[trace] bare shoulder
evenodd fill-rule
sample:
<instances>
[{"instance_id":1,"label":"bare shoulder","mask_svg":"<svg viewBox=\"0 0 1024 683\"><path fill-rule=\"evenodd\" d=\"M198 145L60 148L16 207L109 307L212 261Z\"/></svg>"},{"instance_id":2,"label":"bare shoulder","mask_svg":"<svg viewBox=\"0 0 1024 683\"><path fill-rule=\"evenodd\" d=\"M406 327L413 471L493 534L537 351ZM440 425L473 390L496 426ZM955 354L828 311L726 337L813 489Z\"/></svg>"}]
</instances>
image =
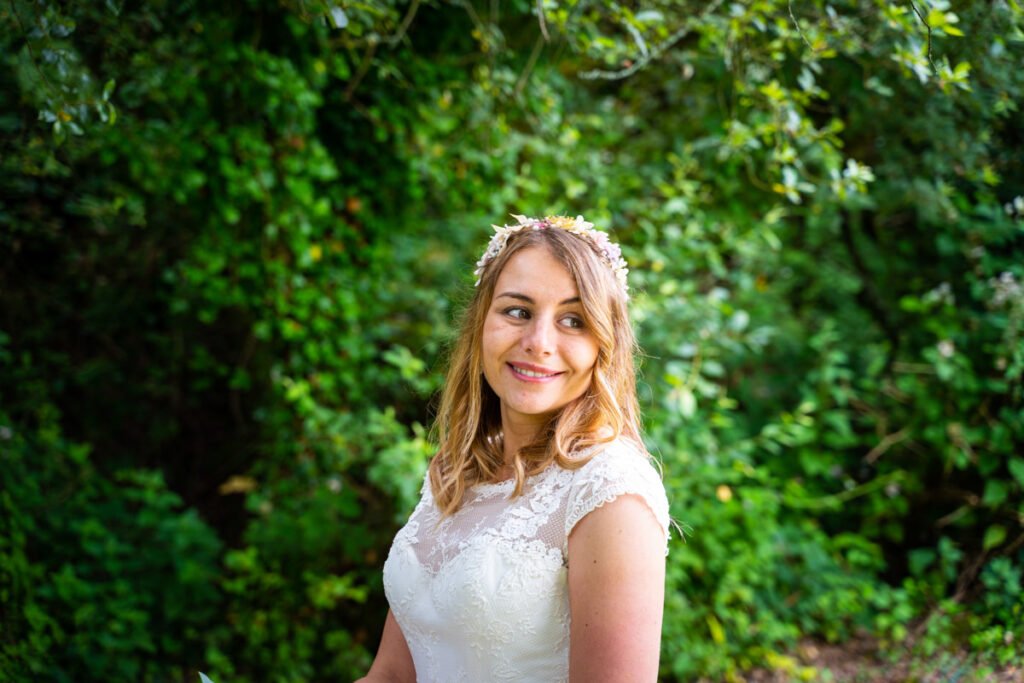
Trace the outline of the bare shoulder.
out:
<instances>
[{"instance_id":1,"label":"bare shoulder","mask_svg":"<svg viewBox=\"0 0 1024 683\"><path fill-rule=\"evenodd\" d=\"M597 683L604 681L638 681L653 682L657 679L663 609L665 571L664 534L649 505L637 494L624 494L586 515L573 530L568 543L568 579L571 620L570 633L570 680Z\"/></svg>"},{"instance_id":2,"label":"bare shoulder","mask_svg":"<svg viewBox=\"0 0 1024 683\"><path fill-rule=\"evenodd\" d=\"M663 554L669 535L669 506L661 476L650 457L642 447L629 441L620 439L604 446L575 473L573 488L569 496L567 509L566 530L568 538L575 534L576 526L586 519L589 527L601 522L602 531L605 524L639 528L646 527L652 522L660 529Z\"/></svg>"},{"instance_id":3,"label":"bare shoulder","mask_svg":"<svg viewBox=\"0 0 1024 683\"><path fill-rule=\"evenodd\" d=\"M650 504L641 494L624 493L587 513L574 527L569 538L570 567L576 557L584 554L595 559L599 556L611 559L618 555L635 558L637 553L645 554L653 550L658 560L663 564L665 536L662 526Z\"/></svg>"}]
</instances>

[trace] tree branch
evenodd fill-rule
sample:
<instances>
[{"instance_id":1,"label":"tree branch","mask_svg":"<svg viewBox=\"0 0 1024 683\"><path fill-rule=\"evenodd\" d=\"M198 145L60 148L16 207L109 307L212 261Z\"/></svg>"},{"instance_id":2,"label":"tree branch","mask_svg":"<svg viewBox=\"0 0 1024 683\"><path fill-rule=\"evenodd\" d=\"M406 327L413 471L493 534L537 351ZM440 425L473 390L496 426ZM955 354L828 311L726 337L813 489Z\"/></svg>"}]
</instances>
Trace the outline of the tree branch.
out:
<instances>
[{"instance_id":1,"label":"tree branch","mask_svg":"<svg viewBox=\"0 0 1024 683\"><path fill-rule=\"evenodd\" d=\"M536 42L528 60L516 84L514 91L514 96L518 98L526 84L545 43L545 37L539 37Z\"/></svg>"},{"instance_id":2,"label":"tree branch","mask_svg":"<svg viewBox=\"0 0 1024 683\"><path fill-rule=\"evenodd\" d=\"M908 0L910 5L917 16L927 29L927 58L935 76L939 78L939 73L932 57L932 36L933 30L924 14L920 10L914 0Z\"/></svg>"},{"instance_id":3,"label":"tree branch","mask_svg":"<svg viewBox=\"0 0 1024 683\"><path fill-rule=\"evenodd\" d=\"M361 81L365 76L370 66L377 48L378 43L374 42L367 45L367 50L356 74L350 82L344 93L343 97L346 102L351 100L353 94Z\"/></svg>"},{"instance_id":4,"label":"tree branch","mask_svg":"<svg viewBox=\"0 0 1024 683\"><path fill-rule=\"evenodd\" d=\"M39 74L44 84L49 91L56 94L60 98L62 105L62 112L68 108L67 104L59 90L55 88L41 67L38 59L32 46L31 37L26 30L13 0L9 0L11 14L15 20L24 37L27 51L35 69ZM42 32L49 38L49 33L42 28Z\"/></svg>"},{"instance_id":5,"label":"tree branch","mask_svg":"<svg viewBox=\"0 0 1024 683\"><path fill-rule=\"evenodd\" d=\"M795 16L793 9L792 0L789 0L788 7L789 14L795 26L798 33L803 41L812 52L814 52L814 48L806 37L799 22Z\"/></svg>"},{"instance_id":6,"label":"tree branch","mask_svg":"<svg viewBox=\"0 0 1024 683\"><path fill-rule=\"evenodd\" d=\"M905 427L894 433L886 435L882 440L865 455L864 461L869 464L873 463L894 445L906 439L909 433L908 428Z\"/></svg>"},{"instance_id":7,"label":"tree branch","mask_svg":"<svg viewBox=\"0 0 1024 683\"><path fill-rule=\"evenodd\" d=\"M705 9L697 19L680 28L663 42L657 45L647 54L643 55L627 68L616 71L611 71L600 69L596 69L581 73L579 77L585 80L618 80L626 78L632 75L672 47L691 32L694 25L714 13L724 0L714 0Z\"/></svg>"},{"instance_id":8,"label":"tree branch","mask_svg":"<svg viewBox=\"0 0 1024 683\"><path fill-rule=\"evenodd\" d=\"M412 0L409 8L398 29L395 34L382 40L390 47L393 47L398 44L405 35L418 10L420 4L420 0Z\"/></svg>"}]
</instances>

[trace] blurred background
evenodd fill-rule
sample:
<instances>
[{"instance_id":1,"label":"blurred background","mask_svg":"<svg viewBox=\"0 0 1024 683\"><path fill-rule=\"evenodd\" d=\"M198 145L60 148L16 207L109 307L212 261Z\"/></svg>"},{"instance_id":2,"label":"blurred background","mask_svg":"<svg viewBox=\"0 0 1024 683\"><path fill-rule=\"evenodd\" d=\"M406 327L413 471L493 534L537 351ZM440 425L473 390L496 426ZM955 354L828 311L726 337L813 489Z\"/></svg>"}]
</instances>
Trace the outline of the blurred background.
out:
<instances>
[{"instance_id":1,"label":"blurred background","mask_svg":"<svg viewBox=\"0 0 1024 683\"><path fill-rule=\"evenodd\" d=\"M662 681L917 680L1024 680L1024 495L1024 9L1018 0L983 2L601 0L233 0L227 3L10 0L0 3L0 679L7 681L195 681L200 669L220 683L348 681L366 672L386 613L380 570L393 535L412 510L432 448L430 426L455 315L472 290L472 269L492 230L514 213L583 215L621 242L631 267L633 312L644 352L639 381L648 447L661 460L678 532L670 545Z\"/></svg>"}]
</instances>

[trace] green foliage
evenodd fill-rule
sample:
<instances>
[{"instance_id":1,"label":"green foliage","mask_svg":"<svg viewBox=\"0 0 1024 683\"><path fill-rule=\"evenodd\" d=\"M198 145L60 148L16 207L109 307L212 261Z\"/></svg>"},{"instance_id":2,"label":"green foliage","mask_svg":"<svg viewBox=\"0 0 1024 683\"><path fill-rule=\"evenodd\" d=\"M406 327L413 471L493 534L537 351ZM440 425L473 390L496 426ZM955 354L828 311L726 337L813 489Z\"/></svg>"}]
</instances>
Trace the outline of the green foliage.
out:
<instances>
[{"instance_id":1,"label":"green foliage","mask_svg":"<svg viewBox=\"0 0 1024 683\"><path fill-rule=\"evenodd\" d=\"M645 354L640 381L646 429L687 540L672 543L662 662L665 680L738 680L749 667L772 666L806 678L783 654L803 635L836 642L866 631L890 647L910 641L924 660L966 650L976 665L998 667L1020 656L1024 469L1024 182L1018 119L1024 95L1024 13L1019 4L759 2L531 3L483 4L243 2L212 10L190 3L32 3L16 0L0 10L0 495L3 672L15 680L164 680L168 671L206 669L223 681L346 679L365 672L385 612L379 570L391 538L417 499L431 446L427 427L452 318L490 224L509 212L583 214L619 237L631 266L633 308Z\"/></svg>"},{"instance_id":2,"label":"green foliage","mask_svg":"<svg viewBox=\"0 0 1024 683\"><path fill-rule=\"evenodd\" d=\"M24 432L3 427L3 457L0 461L2 528L0 547L0 594L3 604L3 639L0 643L0 669L5 680L29 680L42 677L62 681L80 680L84 671L99 679L147 680L164 677L168 664L184 668L197 665L196 652L211 621L218 615L220 599L215 587L220 541L193 509L182 509L181 498L167 490L160 473L137 469L104 476L89 463L89 448L62 438L52 406L37 404L41 420L36 430ZM10 415L0 414L0 424L11 425Z\"/></svg>"}]
</instances>

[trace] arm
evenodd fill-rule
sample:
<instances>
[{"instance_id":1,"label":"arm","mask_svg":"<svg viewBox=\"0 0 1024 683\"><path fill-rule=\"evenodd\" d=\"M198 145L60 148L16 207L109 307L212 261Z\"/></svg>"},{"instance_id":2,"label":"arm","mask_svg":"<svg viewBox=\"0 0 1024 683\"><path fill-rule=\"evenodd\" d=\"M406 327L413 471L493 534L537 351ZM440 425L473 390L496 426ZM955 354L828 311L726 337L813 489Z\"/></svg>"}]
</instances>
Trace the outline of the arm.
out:
<instances>
[{"instance_id":1,"label":"arm","mask_svg":"<svg viewBox=\"0 0 1024 683\"><path fill-rule=\"evenodd\" d=\"M379 648L371 668L366 677L360 679L355 683L415 683L416 677L413 661L406 641L396 620L389 609Z\"/></svg>"},{"instance_id":2,"label":"arm","mask_svg":"<svg viewBox=\"0 0 1024 683\"><path fill-rule=\"evenodd\" d=\"M665 571L665 535L646 503L638 495L623 495L586 515L574 527L568 541L569 564L568 575L571 618L570 641L570 679L571 683L634 682L651 682L657 680L663 608Z\"/></svg>"}]
</instances>

